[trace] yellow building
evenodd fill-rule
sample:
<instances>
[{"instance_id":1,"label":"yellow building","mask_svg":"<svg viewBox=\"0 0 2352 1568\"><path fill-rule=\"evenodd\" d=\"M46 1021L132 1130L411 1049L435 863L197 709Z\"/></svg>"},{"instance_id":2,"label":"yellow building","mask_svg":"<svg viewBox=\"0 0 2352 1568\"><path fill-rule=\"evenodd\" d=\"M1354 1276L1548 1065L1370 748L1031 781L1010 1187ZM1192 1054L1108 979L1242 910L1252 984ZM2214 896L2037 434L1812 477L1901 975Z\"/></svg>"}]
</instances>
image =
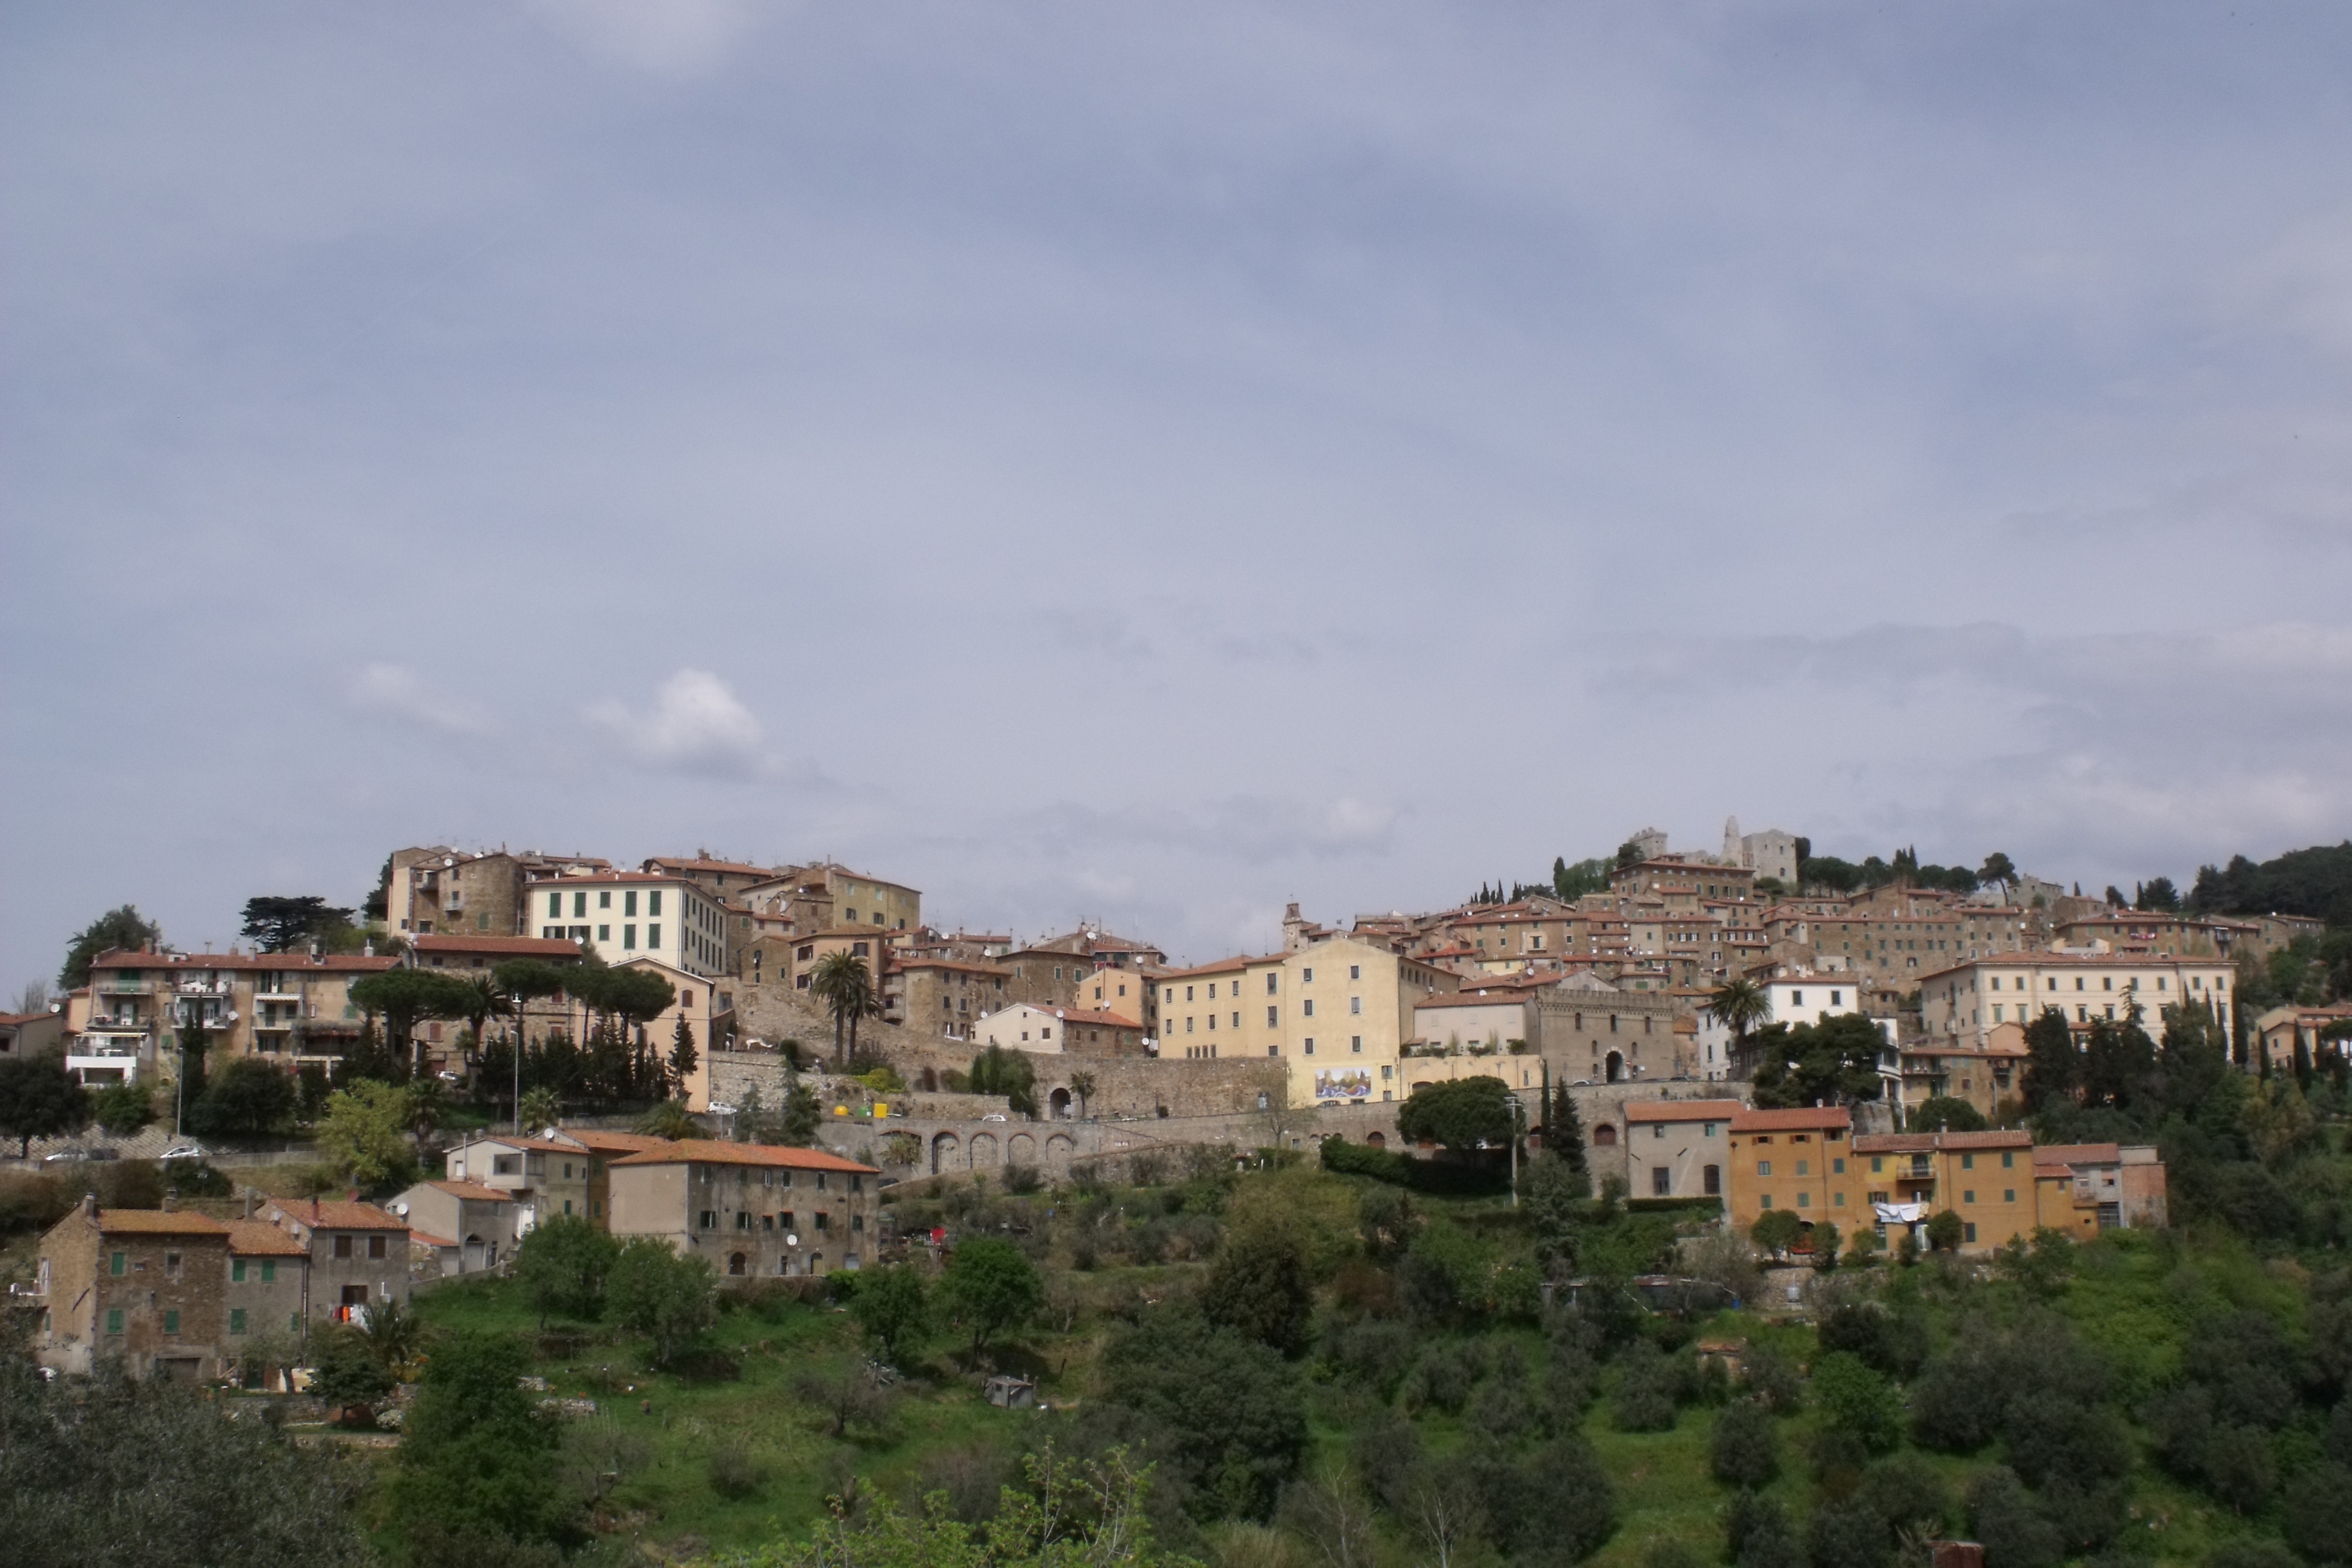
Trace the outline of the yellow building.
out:
<instances>
[{"instance_id":1,"label":"yellow building","mask_svg":"<svg viewBox=\"0 0 2352 1568\"><path fill-rule=\"evenodd\" d=\"M1728 1140L1729 1211L1734 1229L1744 1234L1762 1214L1777 1208L1795 1211L1807 1226L1826 1219L1844 1232L1873 1221L1861 1173L1856 1170L1851 1115L1843 1106L1741 1110L1731 1117Z\"/></svg>"},{"instance_id":2,"label":"yellow building","mask_svg":"<svg viewBox=\"0 0 2352 1568\"><path fill-rule=\"evenodd\" d=\"M2017 1237L2029 1237L2041 1222L2034 1149L2031 1135L2022 1129L1862 1135L1853 1140L1854 1156L1866 1165L1867 1195L1883 1236L1891 1243L1906 1228L1924 1245L1926 1221L1947 1208L1958 1215L1963 1226L1959 1250L1965 1253L1990 1252Z\"/></svg>"},{"instance_id":3,"label":"yellow building","mask_svg":"<svg viewBox=\"0 0 2352 1568\"><path fill-rule=\"evenodd\" d=\"M1202 1059L1234 1057L1275 1058L1287 1063L1292 1105L1374 1102L1404 1099L1400 1071L1403 1045L1413 1037L1415 1004L1436 993L1458 988L1459 977L1423 961L1343 934L1289 952L1234 959L1159 975L1159 1055L1167 1059Z\"/></svg>"}]
</instances>

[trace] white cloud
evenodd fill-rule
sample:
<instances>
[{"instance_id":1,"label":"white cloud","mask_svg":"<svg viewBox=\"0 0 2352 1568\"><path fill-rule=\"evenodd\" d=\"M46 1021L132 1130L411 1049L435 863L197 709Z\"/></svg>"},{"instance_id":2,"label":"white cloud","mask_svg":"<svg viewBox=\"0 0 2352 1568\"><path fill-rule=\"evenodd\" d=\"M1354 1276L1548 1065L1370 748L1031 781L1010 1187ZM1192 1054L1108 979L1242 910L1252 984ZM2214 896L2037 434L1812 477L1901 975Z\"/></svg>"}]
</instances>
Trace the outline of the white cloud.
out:
<instances>
[{"instance_id":1,"label":"white cloud","mask_svg":"<svg viewBox=\"0 0 2352 1568\"><path fill-rule=\"evenodd\" d=\"M481 734L492 728L492 717L485 708L466 699L428 687L414 671L392 663L375 661L352 673L344 684L345 700L362 710L389 713L431 728L459 734Z\"/></svg>"},{"instance_id":2,"label":"white cloud","mask_svg":"<svg viewBox=\"0 0 2352 1568\"><path fill-rule=\"evenodd\" d=\"M778 6L748 0L525 0L530 10L575 43L595 54L660 76L679 77L700 75L719 68Z\"/></svg>"},{"instance_id":3,"label":"white cloud","mask_svg":"<svg viewBox=\"0 0 2352 1568\"><path fill-rule=\"evenodd\" d=\"M680 669L660 686L652 710L638 713L617 702L603 702L587 710L588 720L618 737L635 761L652 767L726 777L786 778L798 771L766 751L764 726L719 676L708 670Z\"/></svg>"}]
</instances>

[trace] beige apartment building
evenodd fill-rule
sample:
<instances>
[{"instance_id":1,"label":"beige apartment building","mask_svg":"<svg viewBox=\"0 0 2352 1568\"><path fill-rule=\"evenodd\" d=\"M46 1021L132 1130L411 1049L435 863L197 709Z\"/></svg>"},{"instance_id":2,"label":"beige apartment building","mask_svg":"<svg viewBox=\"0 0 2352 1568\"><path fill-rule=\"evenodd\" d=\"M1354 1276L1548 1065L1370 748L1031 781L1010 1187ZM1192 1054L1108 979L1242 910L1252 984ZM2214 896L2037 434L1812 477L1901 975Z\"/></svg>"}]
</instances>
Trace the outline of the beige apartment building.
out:
<instances>
[{"instance_id":1,"label":"beige apartment building","mask_svg":"<svg viewBox=\"0 0 2352 1568\"><path fill-rule=\"evenodd\" d=\"M541 939L591 944L606 962L618 964L642 956L708 980L725 974L729 939L729 910L708 889L688 878L641 872L605 872L553 879L530 886L530 921Z\"/></svg>"},{"instance_id":2,"label":"beige apartment building","mask_svg":"<svg viewBox=\"0 0 2352 1568\"><path fill-rule=\"evenodd\" d=\"M398 960L389 956L275 953L193 954L117 951L93 961L89 986L74 995L68 1016L67 1068L87 1086L177 1077L181 1030L201 1024L212 1060L259 1056L292 1069L311 1061L331 1067L359 1037L364 1020L347 994L353 981L391 969Z\"/></svg>"},{"instance_id":3,"label":"beige apartment building","mask_svg":"<svg viewBox=\"0 0 2352 1568\"><path fill-rule=\"evenodd\" d=\"M1406 1043L1414 1037L1414 1006L1430 994L1459 988L1461 977L1424 961L1352 936L1333 936L1297 951L1171 972L1158 977L1160 1026L1158 1053L1163 1058L1264 1057L1286 1062L1292 1105L1359 1103L1402 1099L1399 1071Z\"/></svg>"},{"instance_id":4,"label":"beige apartment building","mask_svg":"<svg viewBox=\"0 0 2352 1568\"><path fill-rule=\"evenodd\" d=\"M1723 1197L1725 1194L1732 1119L1748 1108L1739 1100L1627 1100L1620 1106L1616 1162L1606 1159L1605 1146L1593 1148L1596 1168L1620 1163L1629 1195L1635 1198Z\"/></svg>"},{"instance_id":5,"label":"beige apartment building","mask_svg":"<svg viewBox=\"0 0 2352 1568\"><path fill-rule=\"evenodd\" d=\"M704 1257L726 1279L823 1274L835 1268L859 1268L871 1256L879 1237L876 1216L880 1171L874 1167L817 1150L688 1140L615 1159L610 1165L612 1232L617 1237L655 1237L683 1255Z\"/></svg>"},{"instance_id":6,"label":"beige apartment building","mask_svg":"<svg viewBox=\"0 0 2352 1568\"><path fill-rule=\"evenodd\" d=\"M2056 1008L2079 1030L2096 1019L2122 1019L2137 1005L2144 1026L2155 1032L2165 1008L2186 1004L2212 1006L2223 1016L2234 993L2234 966L2229 960L2132 956L2102 952L2047 951L1984 958L1952 965L1922 976L1919 987L1923 1026L1930 1040L1954 1040L1983 1047L2003 1023L2029 1024L2045 1009Z\"/></svg>"}]
</instances>

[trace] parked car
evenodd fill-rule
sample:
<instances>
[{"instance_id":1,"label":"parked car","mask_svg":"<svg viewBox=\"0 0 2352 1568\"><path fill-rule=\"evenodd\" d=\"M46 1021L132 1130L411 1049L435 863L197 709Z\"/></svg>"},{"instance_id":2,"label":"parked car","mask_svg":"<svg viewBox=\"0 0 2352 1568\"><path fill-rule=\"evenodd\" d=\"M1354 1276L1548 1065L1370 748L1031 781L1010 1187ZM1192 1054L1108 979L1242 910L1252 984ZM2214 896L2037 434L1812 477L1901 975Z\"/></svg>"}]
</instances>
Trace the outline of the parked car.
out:
<instances>
[{"instance_id":1,"label":"parked car","mask_svg":"<svg viewBox=\"0 0 2352 1568\"><path fill-rule=\"evenodd\" d=\"M989 1113L982 1118L982 1121L992 1122L1006 1122L1010 1119L1003 1113Z\"/></svg>"}]
</instances>

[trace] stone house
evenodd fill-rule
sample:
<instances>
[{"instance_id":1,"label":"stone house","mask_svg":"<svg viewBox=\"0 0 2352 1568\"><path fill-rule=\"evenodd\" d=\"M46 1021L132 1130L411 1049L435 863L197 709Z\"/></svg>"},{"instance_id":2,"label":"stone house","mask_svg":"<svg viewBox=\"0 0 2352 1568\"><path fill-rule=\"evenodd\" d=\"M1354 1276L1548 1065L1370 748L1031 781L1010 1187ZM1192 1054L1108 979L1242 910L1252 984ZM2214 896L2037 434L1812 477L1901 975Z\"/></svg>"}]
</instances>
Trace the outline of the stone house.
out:
<instances>
[{"instance_id":1,"label":"stone house","mask_svg":"<svg viewBox=\"0 0 2352 1568\"><path fill-rule=\"evenodd\" d=\"M512 1251L516 1237L512 1192L461 1180L437 1180L416 1184L388 1204L389 1210L408 1223L412 1261L423 1278L430 1279L495 1270Z\"/></svg>"},{"instance_id":2,"label":"stone house","mask_svg":"<svg viewBox=\"0 0 2352 1568\"><path fill-rule=\"evenodd\" d=\"M306 1322L315 1326L331 1321L365 1323L367 1308L379 1301L395 1301L407 1308L412 1293L407 1223L372 1203L311 1200L270 1203L262 1216L305 1247L309 1255L302 1311Z\"/></svg>"},{"instance_id":3,"label":"stone house","mask_svg":"<svg viewBox=\"0 0 2352 1568\"><path fill-rule=\"evenodd\" d=\"M42 1237L37 1259L35 1292L42 1310L34 1349L42 1363L65 1372L88 1373L100 1361L120 1360L135 1376L160 1375L192 1381L214 1379L223 1372L224 1296L230 1275L229 1227L199 1214L163 1210L102 1209L87 1194L81 1205Z\"/></svg>"},{"instance_id":4,"label":"stone house","mask_svg":"<svg viewBox=\"0 0 2352 1568\"><path fill-rule=\"evenodd\" d=\"M656 1237L685 1256L702 1256L727 1279L820 1274L835 1268L859 1268L877 1244L878 1168L817 1150L688 1140L616 1159L610 1166L612 1231L617 1237Z\"/></svg>"},{"instance_id":5,"label":"stone house","mask_svg":"<svg viewBox=\"0 0 2352 1568\"><path fill-rule=\"evenodd\" d=\"M1730 1158L1730 1129L1733 1118L1748 1108L1737 1100L1627 1100L1621 1105L1619 1152L1629 1194L1635 1198L1670 1198L1724 1197Z\"/></svg>"},{"instance_id":6,"label":"stone house","mask_svg":"<svg viewBox=\"0 0 2352 1568\"><path fill-rule=\"evenodd\" d=\"M1007 984L1012 976L1008 966L991 963L945 958L893 958L889 960L881 980L884 1020L924 1034L949 1039L972 1040L974 1021L1008 1004Z\"/></svg>"},{"instance_id":7,"label":"stone house","mask_svg":"<svg viewBox=\"0 0 2352 1568\"><path fill-rule=\"evenodd\" d=\"M303 1243L278 1227L260 1219L246 1218L225 1221L228 1233L228 1281L225 1297L224 1354L238 1358L248 1337L278 1330L299 1335L303 1331L310 1251Z\"/></svg>"}]
</instances>

